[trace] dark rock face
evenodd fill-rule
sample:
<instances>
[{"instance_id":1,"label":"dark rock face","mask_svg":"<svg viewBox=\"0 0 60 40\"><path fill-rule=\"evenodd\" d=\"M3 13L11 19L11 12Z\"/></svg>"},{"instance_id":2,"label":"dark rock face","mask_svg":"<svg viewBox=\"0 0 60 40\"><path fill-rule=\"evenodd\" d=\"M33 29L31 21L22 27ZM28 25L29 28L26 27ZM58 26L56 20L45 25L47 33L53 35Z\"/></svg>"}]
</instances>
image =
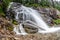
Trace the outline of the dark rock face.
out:
<instances>
[{"instance_id":1,"label":"dark rock face","mask_svg":"<svg viewBox=\"0 0 60 40\"><path fill-rule=\"evenodd\" d=\"M13 4L11 4L11 7L7 9L7 11L6 15L8 19L14 19L16 14L16 12L12 9L16 9L20 7L22 5L19 3L13 2ZM9 10L8 11L8 9L9 9Z\"/></svg>"}]
</instances>

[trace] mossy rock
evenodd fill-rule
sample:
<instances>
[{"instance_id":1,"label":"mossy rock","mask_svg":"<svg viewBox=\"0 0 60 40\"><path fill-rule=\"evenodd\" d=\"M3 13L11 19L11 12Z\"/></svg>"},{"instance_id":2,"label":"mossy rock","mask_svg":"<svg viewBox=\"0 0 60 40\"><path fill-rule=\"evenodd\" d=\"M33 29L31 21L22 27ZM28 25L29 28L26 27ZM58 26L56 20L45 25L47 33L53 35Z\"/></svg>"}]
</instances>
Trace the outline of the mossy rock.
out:
<instances>
[{"instance_id":1,"label":"mossy rock","mask_svg":"<svg viewBox=\"0 0 60 40\"><path fill-rule=\"evenodd\" d=\"M35 30L30 29L26 28L25 27L25 31L30 34L34 34L38 32Z\"/></svg>"},{"instance_id":2,"label":"mossy rock","mask_svg":"<svg viewBox=\"0 0 60 40\"><path fill-rule=\"evenodd\" d=\"M2 7L0 5L0 16L5 16L5 12L4 14Z\"/></svg>"},{"instance_id":3,"label":"mossy rock","mask_svg":"<svg viewBox=\"0 0 60 40\"><path fill-rule=\"evenodd\" d=\"M12 31L13 31L13 27L11 26L9 26L8 28L7 26L7 30Z\"/></svg>"},{"instance_id":4,"label":"mossy rock","mask_svg":"<svg viewBox=\"0 0 60 40\"><path fill-rule=\"evenodd\" d=\"M60 19L56 19L58 20L53 20L53 21L56 25L60 24Z\"/></svg>"},{"instance_id":5,"label":"mossy rock","mask_svg":"<svg viewBox=\"0 0 60 40\"><path fill-rule=\"evenodd\" d=\"M12 23L16 25L18 25L18 22L16 20L12 20Z\"/></svg>"},{"instance_id":6,"label":"mossy rock","mask_svg":"<svg viewBox=\"0 0 60 40\"><path fill-rule=\"evenodd\" d=\"M38 32L38 29L32 26L28 25L24 25L24 28L26 32L30 34L34 34Z\"/></svg>"}]
</instances>

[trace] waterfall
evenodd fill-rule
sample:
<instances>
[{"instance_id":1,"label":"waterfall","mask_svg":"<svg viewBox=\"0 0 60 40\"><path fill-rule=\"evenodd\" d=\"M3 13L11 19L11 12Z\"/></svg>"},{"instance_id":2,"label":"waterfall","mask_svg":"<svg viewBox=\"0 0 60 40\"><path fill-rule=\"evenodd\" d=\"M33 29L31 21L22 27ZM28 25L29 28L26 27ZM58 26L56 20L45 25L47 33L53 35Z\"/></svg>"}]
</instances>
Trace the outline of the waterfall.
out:
<instances>
[{"instance_id":1,"label":"waterfall","mask_svg":"<svg viewBox=\"0 0 60 40\"><path fill-rule=\"evenodd\" d=\"M16 13L15 18L20 24L19 23L18 27L15 27L14 30L16 33L17 34L21 34L25 35L29 33L26 33L22 25L23 24L27 22L27 21L32 23L32 26L34 23L34 27L36 27L38 28L38 33L50 33L55 32L60 30L60 27L53 27L49 28L49 27L44 21L40 15L40 13L38 11L28 7L26 7L22 5L21 6L17 8L18 7L13 7L16 9L11 9ZM8 10L11 6L11 2L8 8ZM39 29L41 28L45 30L43 30ZM13 4L13 3L12 2L12 4ZM36 25L36 26L35 26L35 25Z\"/></svg>"}]
</instances>

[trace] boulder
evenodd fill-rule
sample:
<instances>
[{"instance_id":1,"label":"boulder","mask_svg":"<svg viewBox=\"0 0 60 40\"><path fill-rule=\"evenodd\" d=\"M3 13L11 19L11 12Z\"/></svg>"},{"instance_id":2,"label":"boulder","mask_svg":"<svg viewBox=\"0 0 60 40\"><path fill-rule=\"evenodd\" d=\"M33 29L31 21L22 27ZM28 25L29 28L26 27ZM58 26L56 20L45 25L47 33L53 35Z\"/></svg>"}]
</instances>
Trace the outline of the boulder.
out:
<instances>
[{"instance_id":1,"label":"boulder","mask_svg":"<svg viewBox=\"0 0 60 40\"><path fill-rule=\"evenodd\" d=\"M27 33L37 33L38 32L38 28L31 25L26 24L28 25L23 25L24 28Z\"/></svg>"}]
</instances>

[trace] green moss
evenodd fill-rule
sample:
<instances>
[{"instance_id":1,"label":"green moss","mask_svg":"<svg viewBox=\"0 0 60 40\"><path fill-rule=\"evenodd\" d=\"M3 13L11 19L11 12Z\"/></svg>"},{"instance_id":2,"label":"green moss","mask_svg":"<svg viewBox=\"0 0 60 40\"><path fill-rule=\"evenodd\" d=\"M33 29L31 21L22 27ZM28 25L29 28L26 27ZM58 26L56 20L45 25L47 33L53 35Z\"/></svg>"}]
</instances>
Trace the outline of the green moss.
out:
<instances>
[{"instance_id":1,"label":"green moss","mask_svg":"<svg viewBox=\"0 0 60 40\"><path fill-rule=\"evenodd\" d=\"M13 27L9 26L8 28L7 26L7 30L13 31Z\"/></svg>"},{"instance_id":2,"label":"green moss","mask_svg":"<svg viewBox=\"0 0 60 40\"><path fill-rule=\"evenodd\" d=\"M30 7L37 7L41 5L35 3L33 4L28 3L26 4L25 5L25 6Z\"/></svg>"},{"instance_id":3,"label":"green moss","mask_svg":"<svg viewBox=\"0 0 60 40\"><path fill-rule=\"evenodd\" d=\"M2 7L0 5L0 16L5 16L5 12L4 14Z\"/></svg>"},{"instance_id":4,"label":"green moss","mask_svg":"<svg viewBox=\"0 0 60 40\"><path fill-rule=\"evenodd\" d=\"M16 25L18 25L18 22L15 20L13 20L12 23Z\"/></svg>"},{"instance_id":5,"label":"green moss","mask_svg":"<svg viewBox=\"0 0 60 40\"><path fill-rule=\"evenodd\" d=\"M3 11L1 5L0 8L0 13L4 12Z\"/></svg>"},{"instance_id":6,"label":"green moss","mask_svg":"<svg viewBox=\"0 0 60 40\"><path fill-rule=\"evenodd\" d=\"M53 20L56 25L60 24L60 19L56 19L58 20Z\"/></svg>"}]
</instances>

